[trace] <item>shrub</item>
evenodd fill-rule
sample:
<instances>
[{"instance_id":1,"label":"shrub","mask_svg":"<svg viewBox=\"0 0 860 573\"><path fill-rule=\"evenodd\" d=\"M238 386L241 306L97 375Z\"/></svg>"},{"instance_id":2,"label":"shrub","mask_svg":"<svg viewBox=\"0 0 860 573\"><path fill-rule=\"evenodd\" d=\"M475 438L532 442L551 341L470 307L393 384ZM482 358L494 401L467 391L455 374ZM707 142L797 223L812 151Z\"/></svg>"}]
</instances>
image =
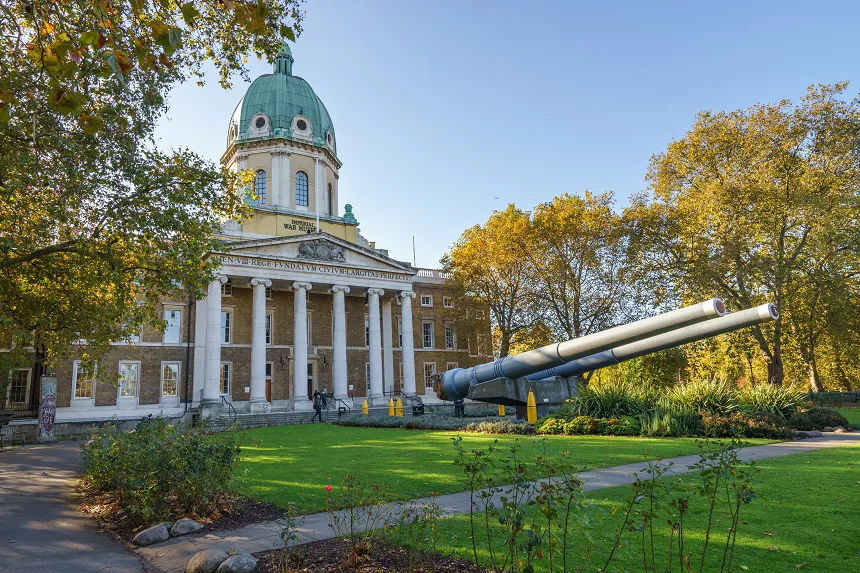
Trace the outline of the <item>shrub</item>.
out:
<instances>
[{"instance_id":1,"label":"shrub","mask_svg":"<svg viewBox=\"0 0 860 573\"><path fill-rule=\"evenodd\" d=\"M627 415L635 416L641 414L649 409L657 399L657 393L649 386L636 386L626 383L617 383L598 386L589 386L581 389L568 402L571 413L575 415L584 415L596 418L609 418Z\"/></svg>"},{"instance_id":2,"label":"shrub","mask_svg":"<svg viewBox=\"0 0 860 573\"><path fill-rule=\"evenodd\" d=\"M784 439L792 437L792 434L781 417L770 413L734 412L726 414L711 413L707 412L702 415L702 422L706 436L719 438L741 436L749 438Z\"/></svg>"},{"instance_id":3,"label":"shrub","mask_svg":"<svg viewBox=\"0 0 860 573\"><path fill-rule=\"evenodd\" d=\"M651 437L662 436L670 436L675 437L701 435L701 416L694 410L678 406L664 400L640 417L640 431L642 435Z\"/></svg>"},{"instance_id":4,"label":"shrub","mask_svg":"<svg viewBox=\"0 0 860 573\"><path fill-rule=\"evenodd\" d=\"M771 413L786 418L790 416L806 403L806 394L787 387L770 384L760 384L744 387L738 392L738 398L740 409L751 412L762 412Z\"/></svg>"},{"instance_id":5,"label":"shrub","mask_svg":"<svg viewBox=\"0 0 860 573\"><path fill-rule=\"evenodd\" d=\"M401 428L404 424L405 418L378 414L353 414L341 417L334 423L338 425L358 427L393 428Z\"/></svg>"},{"instance_id":6,"label":"shrub","mask_svg":"<svg viewBox=\"0 0 860 573\"><path fill-rule=\"evenodd\" d=\"M410 419L405 422L402 427L406 429L439 430L458 430L463 428L469 423L466 419L445 415L433 414L431 415L417 416Z\"/></svg>"},{"instance_id":7,"label":"shrub","mask_svg":"<svg viewBox=\"0 0 860 573\"><path fill-rule=\"evenodd\" d=\"M808 431L811 430L821 430L825 427L848 427L850 422L841 414L834 410L826 408L811 408L801 412L797 412L787 419L787 423L789 428Z\"/></svg>"},{"instance_id":8,"label":"shrub","mask_svg":"<svg viewBox=\"0 0 860 573\"><path fill-rule=\"evenodd\" d=\"M860 392L854 391L856 392L818 392L810 393L808 396L812 404L817 406L824 405L834 405L839 406L860 403Z\"/></svg>"},{"instance_id":9,"label":"shrub","mask_svg":"<svg viewBox=\"0 0 860 573\"><path fill-rule=\"evenodd\" d=\"M595 434L598 430L598 425L596 420L588 416L578 416L564 424L564 433L570 435L576 435Z\"/></svg>"},{"instance_id":10,"label":"shrub","mask_svg":"<svg viewBox=\"0 0 860 573\"><path fill-rule=\"evenodd\" d=\"M535 433L535 429L531 425L524 421L520 422L507 419L501 419L497 418L478 422L472 422L464 427L464 431L471 432L493 434L509 434L530 435Z\"/></svg>"},{"instance_id":11,"label":"shrub","mask_svg":"<svg viewBox=\"0 0 860 573\"><path fill-rule=\"evenodd\" d=\"M110 423L100 427L82 447L82 454L86 476L91 484L98 489L117 492L121 506L133 517L137 525L189 515L209 515L230 492L235 468L238 462L239 450L235 435L229 432L213 435L206 435L181 423L173 425L162 417L143 420L134 430L122 431Z\"/></svg>"},{"instance_id":12,"label":"shrub","mask_svg":"<svg viewBox=\"0 0 860 573\"><path fill-rule=\"evenodd\" d=\"M564 433L564 426L567 421L566 419L554 416L548 416L541 419L535 424L535 432L540 435L558 435Z\"/></svg>"},{"instance_id":13,"label":"shrub","mask_svg":"<svg viewBox=\"0 0 860 573\"><path fill-rule=\"evenodd\" d=\"M673 387L667 394L666 398L674 405L689 410L725 413L736 409L736 392L734 387L725 381L709 380L689 381L683 385Z\"/></svg>"}]
</instances>

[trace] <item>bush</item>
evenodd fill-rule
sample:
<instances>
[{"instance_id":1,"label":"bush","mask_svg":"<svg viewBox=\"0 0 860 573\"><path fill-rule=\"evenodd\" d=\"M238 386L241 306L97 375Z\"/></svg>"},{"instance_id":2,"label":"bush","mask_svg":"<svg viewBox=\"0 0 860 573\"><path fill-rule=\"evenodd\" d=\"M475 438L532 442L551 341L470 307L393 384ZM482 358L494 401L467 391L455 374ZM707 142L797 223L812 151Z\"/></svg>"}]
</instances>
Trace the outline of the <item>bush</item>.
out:
<instances>
[{"instance_id":1,"label":"bush","mask_svg":"<svg viewBox=\"0 0 860 573\"><path fill-rule=\"evenodd\" d=\"M806 393L782 386L778 386L771 384L760 384L744 387L738 393L738 400L740 409L751 412L771 413L787 419L806 403Z\"/></svg>"},{"instance_id":2,"label":"bush","mask_svg":"<svg viewBox=\"0 0 860 573\"><path fill-rule=\"evenodd\" d=\"M701 424L701 416L694 410L678 406L664 400L639 418L640 422L640 430L642 435L651 437L664 436L670 436L675 437L700 435L702 431Z\"/></svg>"},{"instance_id":3,"label":"bush","mask_svg":"<svg viewBox=\"0 0 860 573\"><path fill-rule=\"evenodd\" d=\"M452 416L435 414L430 415L416 416L406 421L402 427L406 429L437 430L457 430L462 429L470 422L463 418L456 418Z\"/></svg>"},{"instance_id":4,"label":"bush","mask_svg":"<svg viewBox=\"0 0 860 573\"><path fill-rule=\"evenodd\" d=\"M657 393L649 386L635 386L625 383L616 383L582 388L567 403L572 414L589 416L593 418L610 418L628 415L633 416L640 415L649 409L657 399Z\"/></svg>"},{"instance_id":5,"label":"bush","mask_svg":"<svg viewBox=\"0 0 860 573\"><path fill-rule=\"evenodd\" d=\"M469 432L496 434L509 434L530 435L535 433L535 429L531 425L524 421L520 422L507 419L502 419L496 418L478 422L473 422L465 426L464 431Z\"/></svg>"},{"instance_id":6,"label":"bush","mask_svg":"<svg viewBox=\"0 0 860 573\"><path fill-rule=\"evenodd\" d=\"M334 423L338 425L358 427L391 428L399 428L403 426L405 419L401 417L383 415L379 414L353 414L341 417Z\"/></svg>"},{"instance_id":7,"label":"bush","mask_svg":"<svg viewBox=\"0 0 860 573\"><path fill-rule=\"evenodd\" d=\"M725 438L729 437L742 436L749 438L784 439L792 437L792 434L781 417L770 413L733 412L728 414L706 413L701 416L705 434L709 437Z\"/></svg>"},{"instance_id":8,"label":"bush","mask_svg":"<svg viewBox=\"0 0 860 573\"><path fill-rule=\"evenodd\" d=\"M234 434L228 432L215 435L205 435L182 423L173 425L163 418L144 419L134 430L123 431L111 424L106 424L98 429L89 441L81 446L86 478L97 489L116 492L121 506L133 517L137 525L189 515L209 515L230 492L234 471L239 459L239 448Z\"/></svg>"},{"instance_id":9,"label":"bush","mask_svg":"<svg viewBox=\"0 0 860 573\"><path fill-rule=\"evenodd\" d=\"M535 424L535 432L540 435L558 435L564 433L564 426L567 421L566 419L555 416L548 416L541 419Z\"/></svg>"},{"instance_id":10,"label":"bush","mask_svg":"<svg viewBox=\"0 0 860 573\"><path fill-rule=\"evenodd\" d=\"M813 430L821 430L825 427L848 427L850 422L841 414L834 410L826 408L811 408L801 412L797 412L787 419L787 423L789 428L808 431Z\"/></svg>"},{"instance_id":11,"label":"bush","mask_svg":"<svg viewBox=\"0 0 860 573\"><path fill-rule=\"evenodd\" d=\"M698 381L691 381L683 385L674 387L668 392L666 397L671 404L688 410L726 413L736 409L736 392L734 386L724 381L700 380Z\"/></svg>"},{"instance_id":12,"label":"bush","mask_svg":"<svg viewBox=\"0 0 860 573\"><path fill-rule=\"evenodd\" d=\"M588 416L578 416L569 421L564 424L564 433L570 435L584 435L597 433L598 429L598 425L596 420Z\"/></svg>"},{"instance_id":13,"label":"bush","mask_svg":"<svg viewBox=\"0 0 860 573\"><path fill-rule=\"evenodd\" d=\"M814 406L831 405L839 406L855 404L860 402L860 392L856 391L852 392L816 392L808 394L808 398Z\"/></svg>"}]
</instances>

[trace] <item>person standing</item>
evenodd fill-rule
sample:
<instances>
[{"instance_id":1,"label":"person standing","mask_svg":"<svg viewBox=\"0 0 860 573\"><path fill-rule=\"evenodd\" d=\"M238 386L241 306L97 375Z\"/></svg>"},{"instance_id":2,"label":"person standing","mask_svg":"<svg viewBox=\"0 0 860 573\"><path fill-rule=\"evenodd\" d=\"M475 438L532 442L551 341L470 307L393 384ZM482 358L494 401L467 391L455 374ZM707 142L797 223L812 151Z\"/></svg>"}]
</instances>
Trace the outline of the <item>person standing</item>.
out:
<instances>
[{"instance_id":1,"label":"person standing","mask_svg":"<svg viewBox=\"0 0 860 573\"><path fill-rule=\"evenodd\" d=\"M315 414L311 421L312 423L316 421L318 417L321 423L322 421L321 415L322 405L322 399L321 395L319 391L314 391L313 396L313 407L316 413Z\"/></svg>"},{"instance_id":2,"label":"person standing","mask_svg":"<svg viewBox=\"0 0 860 573\"><path fill-rule=\"evenodd\" d=\"M324 387L321 393L321 396L322 408L327 410L328 408L327 402L328 398L328 393L327 388Z\"/></svg>"}]
</instances>

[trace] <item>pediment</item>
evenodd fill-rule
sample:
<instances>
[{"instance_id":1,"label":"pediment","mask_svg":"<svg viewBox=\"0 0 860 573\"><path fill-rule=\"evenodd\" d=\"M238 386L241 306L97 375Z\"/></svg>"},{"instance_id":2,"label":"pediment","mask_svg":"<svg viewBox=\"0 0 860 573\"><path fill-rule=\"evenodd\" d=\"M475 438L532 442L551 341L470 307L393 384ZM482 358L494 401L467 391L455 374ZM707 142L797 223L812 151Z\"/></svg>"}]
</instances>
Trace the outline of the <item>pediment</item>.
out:
<instances>
[{"instance_id":1,"label":"pediment","mask_svg":"<svg viewBox=\"0 0 860 573\"><path fill-rule=\"evenodd\" d=\"M232 243L229 254L239 256L284 259L312 263L413 274L417 272L408 264L392 259L373 250L365 248L325 233L253 240Z\"/></svg>"}]
</instances>

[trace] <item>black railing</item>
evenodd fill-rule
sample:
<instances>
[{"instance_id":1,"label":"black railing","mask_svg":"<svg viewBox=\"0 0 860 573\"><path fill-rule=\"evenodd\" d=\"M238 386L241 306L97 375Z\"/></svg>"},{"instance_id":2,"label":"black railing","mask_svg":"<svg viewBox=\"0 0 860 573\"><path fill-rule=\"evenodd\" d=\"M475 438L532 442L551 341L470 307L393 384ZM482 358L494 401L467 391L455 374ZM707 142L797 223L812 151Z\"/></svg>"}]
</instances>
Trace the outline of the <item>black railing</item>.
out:
<instances>
[{"instance_id":1,"label":"black railing","mask_svg":"<svg viewBox=\"0 0 860 573\"><path fill-rule=\"evenodd\" d=\"M341 399L336 397L327 397L326 408L327 410L329 403L334 403L337 408L338 418L347 413L351 411L351 407L347 403Z\"/></svg>"},{"instance_id":2,"label":"black railing","mask_svg":"<svg viewBox=\"0 0 860 573\"><path fill-rule=\"evenodd\" d=\"M229 411L229 417L235 422L237 418L238 414L231 402L227 401L225 396L220 396L222 403L228 407Z\"/></svg>"}]
</instances>

